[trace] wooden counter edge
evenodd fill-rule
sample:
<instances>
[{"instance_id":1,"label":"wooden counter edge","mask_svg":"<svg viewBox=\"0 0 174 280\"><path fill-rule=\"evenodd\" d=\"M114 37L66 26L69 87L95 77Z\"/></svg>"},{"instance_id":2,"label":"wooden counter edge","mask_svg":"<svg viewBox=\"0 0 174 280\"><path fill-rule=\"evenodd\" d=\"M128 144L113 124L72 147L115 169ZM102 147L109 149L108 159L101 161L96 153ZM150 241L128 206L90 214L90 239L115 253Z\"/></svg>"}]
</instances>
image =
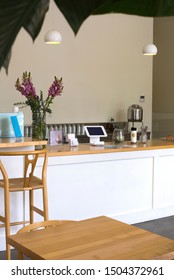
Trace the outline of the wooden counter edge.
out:
<instances>
[{"instance_id":1,"label":"wooden counter edge","mask_svg":"<svg viewBox=\"0 0 174 280\"><path fill-rule=\"evenodd\" d=\"M76 147L70 147L69 144L65 144L56 146L51 146L47 145L48 155L51 156L63 156L84 155L97 154L110 153L127 152L131 152L151 150L170 149L174 149L174 142L169 142L161 140L149 140L147 144L142 144L138 143L137 145L132 145L132 147L120 148L108 148L101 146L92 146L88 143L83 143ZM125 144L129 144L130 146L130 142L125 142ZM108 143L106 143L107 147Z\"/></svg>"},{"instance_id":2,"label":"wooden counter edge","mask_svg":"<svg viewBox=\"0 0 174 280\"><path fill-rule=\"evenodd\" d=\"M23 147L32 146L43 145L47 145L48 141L46 140L39 140L25 137L23 138L0 138L0 148L8 148Z\"/></svg>"}]
</instances>

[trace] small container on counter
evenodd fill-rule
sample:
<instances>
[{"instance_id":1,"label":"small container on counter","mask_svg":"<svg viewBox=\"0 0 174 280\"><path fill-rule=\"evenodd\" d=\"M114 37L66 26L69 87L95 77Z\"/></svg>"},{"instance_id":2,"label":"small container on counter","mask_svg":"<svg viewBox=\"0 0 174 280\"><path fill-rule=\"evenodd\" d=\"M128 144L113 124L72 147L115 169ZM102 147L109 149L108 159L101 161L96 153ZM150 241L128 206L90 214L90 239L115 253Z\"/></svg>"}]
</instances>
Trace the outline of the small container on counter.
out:
<instances>
[{"instance_id":1,"label":"small container on counter","mask_svg":"<svg viewBox=\"0 0 174 280\"><path fill-rule=\"evenodd\" d=\"M71 124L68 124L67 129L67 131L69 134L72 133L72 128Z\"/></svg>"},{"instance_id":2,"label":"small container on counter","mask_svg":"<svg viewBox=\"0 0 174 280\"><path fill-rule=\"evenodd\" d=\"M137 128L133 127L131 129L131 142L132 144L136 144L137 142Z\"/></svg>"},{"instance_id":3,"label":"small container on counter","mask_svg":"<svg viewBox=\"0 0 174 280\"><path fill-rule=\"evenodd\" d=\"M29 126L25 125L24 128L24 137L29 137L30 136L29 133Z\"/></svg>"},{"instance_id":4,"label":"small container on counter","mask_svg":"<svg viewBox=\"0 0 174 280\"><path fill-rule=\"evenodd\" d=\"M123 142L125 138L124 137L124 130L122 129L115 128L113 132L112 139L113 142L116 143L122 143Z\"/></svg>"},{"instance_id":5,"label":"small container on counter","mask_svg":"<svg viewBox=\"0 0 174 280\"><path fill-rule=\"evenodd\" d=\"M72 124L72 134L73 132L76 136L76 125L74 124Z\"/></svg>"},{"instance_id":6,"label":"small container on counter","mask_svg":"<svg viewBox=\"0 0 174 280\"><path fill-rule=\"evenodd\" d=\"M84 124L81 124L81 135L85 135L85 128Z\"/></svg>"},{"instance_id":7,"label":"small container on counter","mask_svg":"<svg viewBox=\"0 0 174 280\"><path fill-rule=\"evenodd\" d=\"M76 129L76 135L81 135L81 125L79 124L77 124Z\"/></svg>"},{"instance_id":8,"label":"small container on counter","mask_svg":"<svg viewBox=\"0 0 174 280\"><path fill-rule=\"evenodd\" d=\"M141 142L144 144L148 143L147 142L148 137L147 136L147 131L148 127L147 126L143 127L142 125L141 130Z\"/></svg>"}]
</instances>

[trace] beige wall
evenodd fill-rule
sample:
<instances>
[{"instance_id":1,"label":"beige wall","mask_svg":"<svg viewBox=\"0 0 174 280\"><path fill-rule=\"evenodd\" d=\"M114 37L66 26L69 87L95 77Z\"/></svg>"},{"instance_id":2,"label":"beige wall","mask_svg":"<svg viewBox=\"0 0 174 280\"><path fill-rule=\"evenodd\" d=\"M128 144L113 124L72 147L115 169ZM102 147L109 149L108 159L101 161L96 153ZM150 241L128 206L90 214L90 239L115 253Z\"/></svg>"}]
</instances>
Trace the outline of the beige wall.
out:
<instances>
[{"instance_id":1,"label":"beige wall","mask_svg":"<svg viewBox=\"0 0 174 280\"><path fill-rule=\"evenodd\" d=\"M174 17L165 17L163 18L156 18L154 21L154 41L158 48L158 55L154 58L153 81L153 133L154 137L162 137L168 135L166 134L174 135Z\"/></svg>"},{"instance_id":2,"label":"beige wall","mask_svg":"<svg viewBox=\"0 0 174 280\"><path fill-rule=\"evenodd\" d=\"M52 116L47 118L47 123L88 122L95 122L108 121L113 116L116 121L127 121L127 109L130 104L139 104L139 95L145 95L146 101L142 103L144 110L144 123L151 128L152 108L152 57L145 57L141 54L142 46L152 41L153 33L153 19L134 16L115 14L96 16L92 16L85 21L76 37L60 12L56 7L54 15L54 28L59 30L62 34L63 38L62 44L58 46L49 46L44 44L43 39L44 35L51 27L51 13L48 12L41 32L33 44L29 35L23 30L21 30L16 40L12 50L12 58L10 63L8 76L6 76L5 71L1 69L0 78L0 112L7 112L11 111L14 102L26 100L15 89L14 85L17 78L22 76L22 72L27 70L32 73L33 82L38 91L41 89L45 96L54 76L63 77L64 87L64 92L61 97L56 97L52 106L53 112ZM24 111L26 124L31 123L31 114L28 107Z\"/></svg>"}]
</instances>

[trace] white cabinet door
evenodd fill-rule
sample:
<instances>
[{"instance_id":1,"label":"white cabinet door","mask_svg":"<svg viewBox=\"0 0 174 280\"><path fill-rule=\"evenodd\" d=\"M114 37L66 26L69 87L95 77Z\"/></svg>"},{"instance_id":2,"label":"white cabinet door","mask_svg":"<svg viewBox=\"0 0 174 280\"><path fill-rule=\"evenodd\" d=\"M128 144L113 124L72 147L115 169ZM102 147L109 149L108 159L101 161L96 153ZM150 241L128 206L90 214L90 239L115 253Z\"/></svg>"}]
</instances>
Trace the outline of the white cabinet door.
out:
<instances>
[{"instance_id":1,"label":"white cabinet door","mask_svg":"<svg viewBox=\"0 0 174 280\"><path fill-rule=\"evenodd\" d=\"M152 207L152 203L153 163L153 158L133 158L135 159L112 160L107 160L75 163L65 164L55 164L48 167L48 184L49 208L50 218L53 219L61 218L66 219L82 219L102 215L109 215L111 216L124 213L128 213L149 209Z\"/></svg>"},{"instance_id":2,"label":"white cabinet door","mask_svg":"<svg viewBox=\"0 0 174 280\"><path fill-rule=\"evenodd\" d=\"M157 208L161 208L168 207L172 205L174 205L174 155L167 155L165 156L161 156L157 158L155 166L155 178L154 199L155 197L154 203L154 207Z\"/></svg>"}]
</instances>

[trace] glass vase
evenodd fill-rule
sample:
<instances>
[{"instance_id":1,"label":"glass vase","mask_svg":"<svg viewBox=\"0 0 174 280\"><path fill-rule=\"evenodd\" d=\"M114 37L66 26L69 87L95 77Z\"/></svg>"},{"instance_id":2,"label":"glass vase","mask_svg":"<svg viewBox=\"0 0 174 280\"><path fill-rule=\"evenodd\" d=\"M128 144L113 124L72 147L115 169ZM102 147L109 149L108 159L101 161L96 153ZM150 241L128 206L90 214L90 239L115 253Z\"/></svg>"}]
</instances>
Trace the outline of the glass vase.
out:
<instances>
[{"instance_id":1,"label":"glass vase","mask_svg":"<svg viewBox=\"0 0 174 280\"><path fill-rule=\"evenodd\" d=\"M113 143L116 143L114 144L118 143L122 143L124 140L124 133L123 129L119 129L115 128L113 132L112 139Z\"/></svg>"},{"instance_id":2,"label":"glass vase","mask_svg":"<svg viewBox=\"0 0 174 280\"><path fill-rule=\"evenodd\" d=\"M32 111L32 138L34 139L45 140L46 138L46 113L45 111L41 111L37 110L38 111Z\"/></svg>"}]
</instances>

